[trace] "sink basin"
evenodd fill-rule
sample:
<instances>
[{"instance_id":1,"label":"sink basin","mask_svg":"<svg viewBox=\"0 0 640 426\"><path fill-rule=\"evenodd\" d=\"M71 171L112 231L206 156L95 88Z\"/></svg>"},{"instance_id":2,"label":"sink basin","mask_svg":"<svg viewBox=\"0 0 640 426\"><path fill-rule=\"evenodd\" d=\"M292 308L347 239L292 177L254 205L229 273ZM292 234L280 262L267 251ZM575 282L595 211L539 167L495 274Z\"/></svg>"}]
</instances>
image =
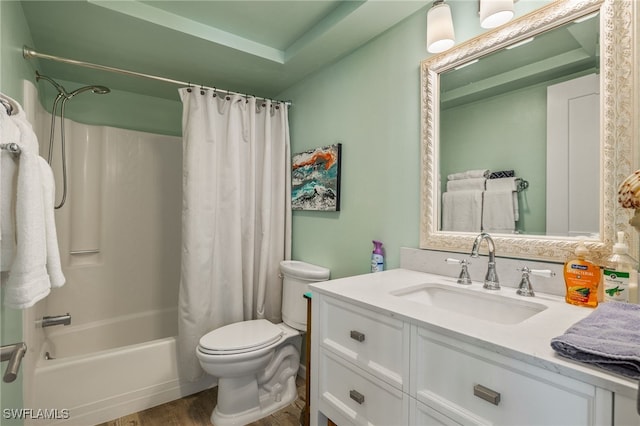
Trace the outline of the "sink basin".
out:
<instances>
[{"instance_id":1,"label":"sink basin","mask_svg":"<svg viewBox=\"0 0 640 426\"><path fill-rule=\"evenodd\" d=\"M516 299L497 294L491 294L483 291L460 288L435 283L431 283L408 289L400 290L390 293L395 296L425 305L478 319L501 324L517 324L545 310L546 306L537 302Z\"/></svg>"}]
</instances>

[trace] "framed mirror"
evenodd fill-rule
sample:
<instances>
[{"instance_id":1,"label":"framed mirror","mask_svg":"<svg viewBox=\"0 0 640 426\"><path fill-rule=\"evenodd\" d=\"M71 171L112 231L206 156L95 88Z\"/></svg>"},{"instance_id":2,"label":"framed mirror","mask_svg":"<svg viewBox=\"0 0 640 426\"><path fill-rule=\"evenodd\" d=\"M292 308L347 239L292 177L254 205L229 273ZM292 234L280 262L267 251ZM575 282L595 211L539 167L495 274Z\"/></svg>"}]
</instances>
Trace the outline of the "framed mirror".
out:
<instances>
[{"instance_id":1,"label":"framed mirror","mask_svg":"<svg viewBox=\"0 0 640 426\"><path fill-rule=\"evenodd\" d=\"M617 185L635 169L633 142L637 124L635 117L634 52L633 2L610 0L559 0L494 30L481 35L421 63L421 112L422 136L421 159L421 231L420 248L468 252L480 230L485 230L493 236L499 256L563 261L583 237L596 258L610 251L616 231L625 231L634 257L638 255L637 235L627 223L633 212L620 207L617 202ZM461 226L450 218L452 203L450 190L461 183L450 180L482 171L482 178L508 176L512 177L515 218L512 228L488 229L492 224L474 220ZM577 132L571 141L560 144L553 132L571 125L556 122L556 118L567 115L567 110L558 110L555 91L588 80L588 96L579 95L580 103L568 115L581 111L573 125ZM483 204L487 185L499 182L486 179L480 200ZM570 163L580 151L578 165ZM591 98L587 107L581 103L584 98Z\"/></svg>"}]
</instances>

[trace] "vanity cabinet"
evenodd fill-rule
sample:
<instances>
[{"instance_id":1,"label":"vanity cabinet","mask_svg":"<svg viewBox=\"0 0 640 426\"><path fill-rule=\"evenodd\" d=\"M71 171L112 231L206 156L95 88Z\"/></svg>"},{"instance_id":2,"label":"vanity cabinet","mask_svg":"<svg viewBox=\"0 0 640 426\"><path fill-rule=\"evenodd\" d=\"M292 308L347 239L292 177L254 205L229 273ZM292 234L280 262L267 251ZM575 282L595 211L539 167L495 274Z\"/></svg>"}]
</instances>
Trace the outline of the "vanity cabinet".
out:
<instances>
[{"instance_id":1,"label":"vanity cabinet","mask_svg":"<svg viewBox=\"0 0 640 426\"><path fill-rule=\"evenodd\" d=\"M446 331L442 332L400 319L391 314L369 310L324 294L314 292L312 380L311 424L323 424L327 418L339 425L507 425L522 424L553 425L611 425L613 417L613 393L597 387L512 358L456 337Z\"/></svg>"},{"instance_id":2,"label":"vanity cabinet","mask_svg":"<svg viewBox=\"0 0 640 426\"><path fill-rule=\"evenodd\" d=\"M596 387L502 355L420 327L415 327L411 336L412 350L411 375L416 379L411 382L410 395L430 409L427 413L434 411L448 419L439 424L455 424L478 425L496 424L511 425L517 424L556 425L596 425L610 424L610 409L611 393Z\"/></svg>"}]
</instances>

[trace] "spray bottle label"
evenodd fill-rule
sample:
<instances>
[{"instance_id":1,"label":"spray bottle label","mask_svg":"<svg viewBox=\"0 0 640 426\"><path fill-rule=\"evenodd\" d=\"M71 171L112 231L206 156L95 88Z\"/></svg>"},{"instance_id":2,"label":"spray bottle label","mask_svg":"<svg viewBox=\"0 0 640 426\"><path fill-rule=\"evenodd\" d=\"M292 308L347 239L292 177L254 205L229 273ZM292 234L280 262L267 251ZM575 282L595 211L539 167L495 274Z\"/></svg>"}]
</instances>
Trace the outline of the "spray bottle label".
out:
<instances>
[{"instance_id":1,"label":"spray bottle label","mask_svg":"<svg viewBox=\"0 0 640 426\"><path fill-rule=\"evenodd\" d=\"M372 254L371 263L371 272L380 272L384 270L384 265L383 256L378 254Z\"/></svg>"}]
</instances>

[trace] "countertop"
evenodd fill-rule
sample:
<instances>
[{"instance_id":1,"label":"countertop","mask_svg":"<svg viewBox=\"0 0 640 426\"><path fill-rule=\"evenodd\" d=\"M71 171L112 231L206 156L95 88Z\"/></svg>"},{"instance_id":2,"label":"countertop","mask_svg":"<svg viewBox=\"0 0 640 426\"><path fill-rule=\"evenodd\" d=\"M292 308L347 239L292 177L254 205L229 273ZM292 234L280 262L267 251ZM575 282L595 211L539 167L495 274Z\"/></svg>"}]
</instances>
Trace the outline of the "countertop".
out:
<instances>
[{"instance_id":1,"label":"countertop","mask_svg":"<svg viewBox=\"0 0 640 426\"><path fill-rule=\"evenodd\" d=\"M321 282L310 285L312 292L323 294L372 310L380 314L400 319L438 332L481 347L487 350L534 365L635 399L638 391L638 382L587 364L575 362L557 355L550 345L550 339L562 335L570 326L589 315L594 309L567 304L562 297L538 293L533 298L516 295L514 288L504 287L497 291L482 289L482 283L474 281L471 285L459 285L453 278L405 269L396 269ZM516 324L500 324L475 318L452 311L438 308L395 296L391 294L429 283L439 283L480 293L484 293L546 305L546 309Z\"/></svg>"}]
</instances>

